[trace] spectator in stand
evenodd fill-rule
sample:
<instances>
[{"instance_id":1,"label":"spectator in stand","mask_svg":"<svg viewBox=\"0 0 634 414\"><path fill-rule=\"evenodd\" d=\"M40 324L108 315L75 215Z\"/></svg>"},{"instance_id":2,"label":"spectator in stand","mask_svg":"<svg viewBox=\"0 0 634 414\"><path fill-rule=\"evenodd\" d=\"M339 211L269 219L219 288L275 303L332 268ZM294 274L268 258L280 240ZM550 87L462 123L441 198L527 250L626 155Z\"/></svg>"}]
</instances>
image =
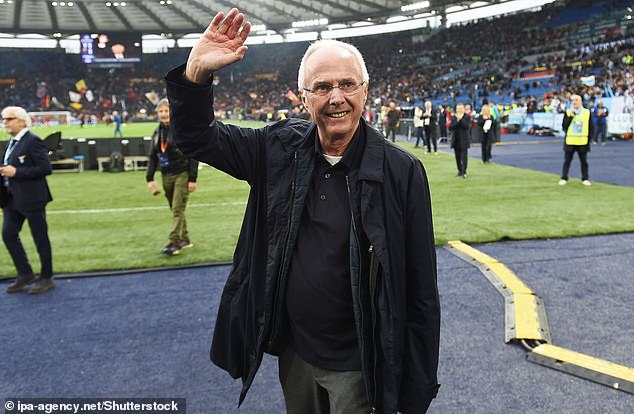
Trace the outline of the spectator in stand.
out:
<instances>
[{"instance_id":1,"label":"spectator in stand","mask_svg":"<svg viewBox=\"0 0 634 414\"><path fill-rule=\"evenodd\" d=\"M389 139L391 132L392 138L392 142L395 142L397 132L400 125L400 110L396 109L396 105L393 101L389 103L389 109L387 113L387 122L386 135L386 139Z\"/></svg>"},{"instance_id":2,"label":"spectator in stand","mask_svg":"<svg viewBox=\"0 0 634 414\"><path fill-rule=\"evenodd\" d=\"M489 163L492 157L491 153L492 145L495 140L496 120L491 115L490 107L488 105L484 105L481 110L481 112L477 119L478 128L481 135L480 137L482 160L483 163Z\"/></svg>"},{"instance_id":3,"label":"spectator in stand","mask_svg":"<svg viewBox=\"0 0 634 414\"><path fill-rule=\"evenodd\" d=\"M452 120L449 128L452 132L452 141L451 146L454 150L455 158L458 171L457 177L467 178L468 149L470 146L470 138L471 120L469 116L465 114L465 109L463 103L456 104L456 113Z\"/></svg>"},{"instance_id":4,"label":"spectator in stand","mask_svg":"<svg viewBox=\"0 0 634 414\"><path fill-rule=\"evenodd\" d=\"M119 115L118 111L114 111L112 115L112 119L115 125L114 137L117 137L117 134L119 134L120 138L124 138L121 130L122 120L121 115Z\"/></svg>"},{"instance_id":5,"label":"spectator in stand","mask_svg":"<svg viewBox=\"0 0 634 414\"><path fill-rule=\"evenodd\" d=\"M600 136L602 145L605 145L607 132L607 118L609 114L608 109L604 105L602 100L599 100L596 108L594 108L594 116L596 117L595 132L593 137L593 141L597 144Z\"/></svg>"},{"instance_id":6,"label":"spectator in stand","mask_svg":"<svg viewBox=\"0 0 634 414\"><path fill-rule=\"evenodd\" d=\"M425 138L427 146L427 153L430 153L432 144L433 143L434 154L437 155L437 129L436 114L433 109L431 101L425 101L425 110L422 115L424 127Z\"/></svg>"},{"instance_id":7,"label":"spectator in stand","mask_svg":"<svg viewBox=\"0 0 634 414\"><path fill-rule=\"evenodd\" d=\"M423 146L427 138L423 138L424 130L423 111L421 107L417 105L414 111L413 123L416 130L416 142L413 148L418 148L421 140L423 140Z\"/></svg>"},{"instance_id":8,"label":"spectator in stand","mask_svg":"<svg viewBox=\"0 0 634 414\"><path fill-rule=\"evenodd\" d=\"M162 99L157 106L157 112L159 123L153 134L146 178L148 187L154 196L161 193L154 178L155 172L159 167L161 172L163 189L172 213L172 226L168 242L160 252L170 257L179 254L182 249L193 247L188 232L185 212L190 192L195 192L197 185L198 161L186 157L177 147L174 143L170 121L169 103L167 99Z\"/></svg>"},{"instance_id":9,"label":"spectator in stand","mask_svg":"<svg viewBox=\"0 0 634 414\"><path fill-rule=\"evenodd\" d=\"M566 111L563 119L562 128L566 133L564 145L564 151L565 157L560 181L558 185L566 185L568 180L568 173L575 151L578 155L581 163L582 180L582 184L589 187L592 183L589 179L589 169L587 159L587 155L590 150L590 140L594 132L590 111L582 106L582 99L580 95L574 94L571 96L572 108Z\"/></svg>"}]
</instances>

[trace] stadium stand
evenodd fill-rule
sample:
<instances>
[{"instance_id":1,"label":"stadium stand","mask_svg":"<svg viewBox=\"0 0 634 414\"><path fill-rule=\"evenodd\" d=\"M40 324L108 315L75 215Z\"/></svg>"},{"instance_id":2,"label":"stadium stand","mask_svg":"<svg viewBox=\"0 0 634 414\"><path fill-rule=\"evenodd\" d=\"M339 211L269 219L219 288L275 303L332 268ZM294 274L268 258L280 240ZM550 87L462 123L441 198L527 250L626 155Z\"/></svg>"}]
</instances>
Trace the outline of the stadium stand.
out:
<instances>
[{"instance_id":1,"label":"stadium stand","mask_svg":"<svg viewBox=\"0 0 634 414\"><path fill-rule=\"evenodd\" d=\"M482 101L491 99L500 104L526 108L532 96L537 97L537 111L549 110L552 100L563 102L573 87L587 101L599 98L634 94L631 70L633 62L634 24L626 16L627 1L611 0L600 3L568 0L550 4L535 12L525 12L453 26L447 29L426 29L346 39L360 48L367 60L371 80L369 97L384 104L392 100L401 105L413 105L429 99L438 104L452 105L458 102L473 102L478 109ZM74 114L96 115L108 123L111 110L124 112L128 120L145 120L153 114L153 108L145 93L164 95L163 75L171 68L185 62L188 50L175 48L165 53L143 55L143 63L130 68L98 69L81 63L79 55L66 55L63 49L45 50L1 50L5 63L0 68L0 101L4 105L19 104L31 111L69 109L68 90L75 91L75 83L83 79L95 98L90 102L82 97L82 109ZM307 46L306 42L251 46L243 64L217 74L216 106L221 115L267 119L265 113L290 109L297 104L296 63ZM593 86L582 86L579 78L592 75L596 78Z\"/></svg>"}]
</instances>

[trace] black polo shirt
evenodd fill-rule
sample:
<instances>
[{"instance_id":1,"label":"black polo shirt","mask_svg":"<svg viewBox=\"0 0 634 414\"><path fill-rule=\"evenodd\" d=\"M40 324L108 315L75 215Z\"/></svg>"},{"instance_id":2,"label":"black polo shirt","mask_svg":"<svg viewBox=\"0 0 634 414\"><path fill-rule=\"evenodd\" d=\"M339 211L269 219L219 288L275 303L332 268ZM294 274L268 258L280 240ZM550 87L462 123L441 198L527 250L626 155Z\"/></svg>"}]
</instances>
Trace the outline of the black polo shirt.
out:
<instances>
[{"instance_id":1,"label":"black polo shirt","mask_svg":"<svg viewBox=\"0 0 634 414\"><path fill-rule=\"evenodd\" d=\"M305 361L320 368L337 371L360 370L361 366L358 342L353 312L350 271L349 240L351 228L351 208L346 179L349 172L359 168L365 144L365 137L358 128L352 141L339 162L332 166L323 156L319 139L315 136L315 165L300 224L287 280L286 295L287 344Z\"/></svg>"}]
</instances>

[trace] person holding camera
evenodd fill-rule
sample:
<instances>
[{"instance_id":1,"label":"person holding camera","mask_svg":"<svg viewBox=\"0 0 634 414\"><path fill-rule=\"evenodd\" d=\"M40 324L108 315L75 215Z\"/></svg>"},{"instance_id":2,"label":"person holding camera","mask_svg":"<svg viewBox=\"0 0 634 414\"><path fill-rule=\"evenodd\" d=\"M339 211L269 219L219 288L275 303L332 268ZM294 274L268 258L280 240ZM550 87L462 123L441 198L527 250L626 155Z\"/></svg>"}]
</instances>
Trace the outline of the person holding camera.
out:
<instances>
[{"instance_id":1,"label":"person holding camera","mask_svg":"<svg viewBox=\"0 0 634 414\"><path fill-rule=\"evenodd\" d=\"M169 241L161 251L161 253L171 256L178 254L185 248L193 247L188 234L185 212L189 194L195 191L197 186L198 161L184 156L174 143L170 126L170 116L169 101L164 98L157 104L157 114L160 122L153 135L146 178L148 187L155 196L161 192L153 176L159 167L161 172L163 189L171 210L173 218L172 230L169 235Z\"/></svg>"}]
</instances>

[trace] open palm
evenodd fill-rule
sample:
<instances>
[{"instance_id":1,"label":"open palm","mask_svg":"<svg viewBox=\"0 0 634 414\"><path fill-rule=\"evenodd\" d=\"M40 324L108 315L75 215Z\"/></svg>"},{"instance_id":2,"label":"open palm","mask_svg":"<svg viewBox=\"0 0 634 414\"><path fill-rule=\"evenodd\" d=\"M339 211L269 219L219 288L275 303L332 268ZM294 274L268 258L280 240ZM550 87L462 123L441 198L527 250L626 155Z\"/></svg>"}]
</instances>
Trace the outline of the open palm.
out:
<instances>
[{"instance_id":1,"label":"open palm","mask_svg":"<svg viewBox=\"0 0 634 414\"><path fill-rule=\"evenodd\" d=\"M187 62L186 75L190 80L200 83L206 82L212 73L243 58L248 48L244 43L249 34L251 25L249 21L244 24L245 16L233 7L226 16L223 12L219 12L212 21L191 51Z\"/></svg>"}]
</instances>

